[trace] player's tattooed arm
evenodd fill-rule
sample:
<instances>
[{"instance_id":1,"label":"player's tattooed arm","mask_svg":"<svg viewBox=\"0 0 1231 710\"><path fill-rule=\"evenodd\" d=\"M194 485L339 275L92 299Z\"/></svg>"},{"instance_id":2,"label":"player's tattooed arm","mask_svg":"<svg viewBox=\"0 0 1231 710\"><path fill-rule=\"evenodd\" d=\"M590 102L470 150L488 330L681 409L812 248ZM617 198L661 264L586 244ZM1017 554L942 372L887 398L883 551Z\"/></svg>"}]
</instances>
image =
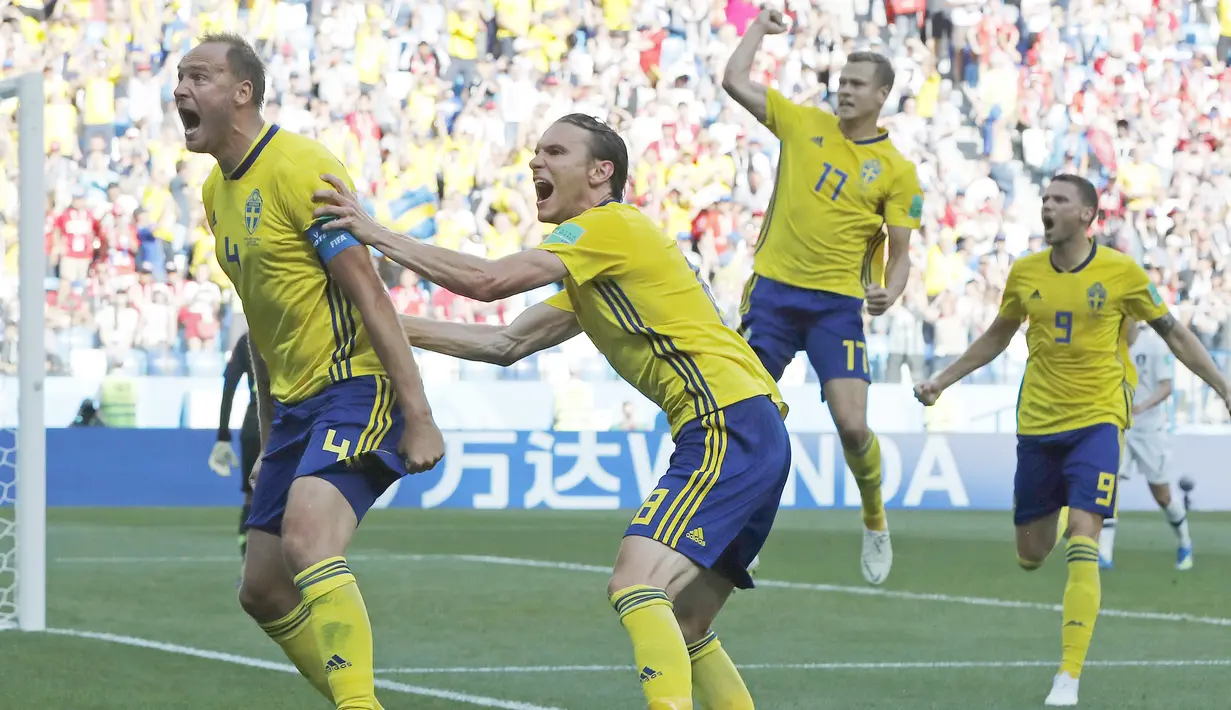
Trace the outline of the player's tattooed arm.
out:
<instances>
[{"instance_id":1,"label":"player's tattooed arm","mask_svg":"<svg viewBox=\"0 0 1231 710\"><path fill-rule=\"evenodd\" d=\"M1168 313L1148 323L1161 337L1170 350L1182 364L1208 384L1225 402L1229 393L1228 384L1207 350L1190 329L1176 320L1173 314Z\"/></svg>"},{"instance_id":2,"label":"player's tattooed arm","mask_svg":"<svg viewBox=\"0 0 1231 710\"><path fill-rule=\"evenodd\" d=\"M402 328L411 344L416 347L462 359L484 362L506 367L533 353L548 349L566 341L579 334L582 330L573 313L541 302L528 309L506 326L456 323L429 318L406 316L400 318Z\"/></svg>"},{"instance_id":3,"label":"player's tattooed arm","mask_svg":"<svg viewBox=\"0 0 1231 710\"><path fill-rule=\"evenodd\" d=\"M1161 317L1149 322L1149 325L1162 337L1166 339L1170 333L1174 330L1178 323L1173 314L1169 312Z\"/></svg>"}]
</instances>

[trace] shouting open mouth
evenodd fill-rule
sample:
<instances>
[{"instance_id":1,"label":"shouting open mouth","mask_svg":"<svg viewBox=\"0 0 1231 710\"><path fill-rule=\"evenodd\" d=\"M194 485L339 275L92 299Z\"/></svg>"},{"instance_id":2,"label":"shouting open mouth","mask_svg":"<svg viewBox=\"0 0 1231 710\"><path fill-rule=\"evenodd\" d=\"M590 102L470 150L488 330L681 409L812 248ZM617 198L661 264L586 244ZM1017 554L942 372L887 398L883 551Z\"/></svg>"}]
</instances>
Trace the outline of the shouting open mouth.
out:
<instances>
[{"instance_id":1,"label":"shouting open mouth","mask_svg":"<svg viewBox=\"0 0 1231 710\"><path fill-rule=\"evenodd\" d=\"M541 205L549 199L554 192L554 185L547 178L537 177L533 180L537 199L537 204Z\"/></svg>"},{"instance_id":2,"label":"shouting open mouth","mask_svg":"<svg viewBox=\"0 0 1231 710\"><path fill-rule=\"evenodd\" d=\"M184 130L185 139L190 139L199 131L201 124L201 118L199 113L192 109L184 107L179 107L178 110Z\"/></svg>"}]
</instances>

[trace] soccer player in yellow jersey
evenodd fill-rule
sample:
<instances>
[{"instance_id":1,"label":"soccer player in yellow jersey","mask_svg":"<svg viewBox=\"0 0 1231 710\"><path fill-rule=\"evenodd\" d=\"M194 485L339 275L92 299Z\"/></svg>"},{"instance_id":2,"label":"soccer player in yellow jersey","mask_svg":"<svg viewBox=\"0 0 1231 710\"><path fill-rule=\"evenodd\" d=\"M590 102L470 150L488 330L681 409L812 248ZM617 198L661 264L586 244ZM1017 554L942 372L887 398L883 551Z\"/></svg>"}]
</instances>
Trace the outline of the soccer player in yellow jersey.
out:
<instances>
[{"instance_id":1,"label":"soccer player in yellow jersey","mask_svg":"<svg viewBox=\"0 0 1231 710\"><path fill-rule=\"evenodd\" d=\"M397 477L430 469L443 455L443 439L433 420L407 340L367 250L344 231L324 232L313 214L312 196L324 171L345 175L342 165L319 144L266 123L261 115L266 70L249 44L237 35L208 35L182 59L174 95L189 151L211 154L217 161L202 190L206 213L217 243L217 258L244 304L256 382L261 451L251 476L255 479L240 599L243 607L279 645L313 686L340 708L380 708L374 694L372 634L365 606L344 555L357 526L372 504Z\"/></svg>"},{"instance_id":2,"label":"soccer player in yellow jersey","mask_svg":"<svg viewBox=\"0 0 1231 710\"><path fill-rule=\"evenodd\" d=\"M403 318L404 329L417 346L458 357L506 365L585 332L620 375L667 413L676 446L667 471L627 527L608 587L608 598L630 636L642 689L652 710L692 709L694 694L702 709L752 710L752 698L710 625L734 588L753 587L747 568L770 532L789 470L790 446L783 419L787 411L774 382L745 341L724 323L707 290L674 242L637 208L620 203L628 169L627 149L617 132L587 115L571 113L545 131L531 160L539 221L558 225L540 247L492 261L423 244L375 225L347 186L330 176L336 190L318 193L318 214L334 216L337 224L408 268L458 294L489 302L563 280L565 289L502 327Z\"/></svg>"},{"instance_id":3,"label":"soccer player in yellow jersey","mask_svg":"<svg viewBox=\"0 0 1231 710\"><path fill-rule=\"evenodd\" d=\"M765 9L752 23L726 65L722 87L782 141L776 184L756 245L752 277L747 284L741 309L741 330L775 380L800 350L805 350L816 373L862 499L864 534L860 569L871 584L884 583L892 567L892 551L881 490L882 470L878 440L867 424L867 400L870 378L862 320L864 302L870 315L882 315L903 292L909 275L909 244L912 232L920 226L923 198L914 166L899 153L877 121L895 78L888 59L865 51L851 54L841 72L836 115L814 107L800 106L749 77L754 55L765 35L782 33L788 28L780 13ZM882 259L887 230L889 251L888 264Z\"/></svg>"},{"instance_id":4,"label":"soccer player in yellow jersey","mask_svg":"<svg viewBox=\"0 0 1231 710\"><path fill-rule=\"evenodd\" d=\"M1069 568L1062 613L1062 658L1046 706L1076 706L1079 678L1089 648L1101 598L1098 540L1104 519L1115 516L1123 430L1131 426L1133 390L1137 376L1127 348L1127 333L1137 320L1150 324L1177 358L1228 402L1228 384L1196 337L1172 316L1143 269L1125 254L1095 244L1086 234L1097 212L1098 196L1091 182L1073 175L1059 175L1045 188L1041 215L1048 249L1019 259L1011 266L998 317L960 358L930 381L916 385L915 394L922 403L931 406L944 390L1004 352L1023 320L1027 320L1028 359L1019 395L1017 465L1013 491L1018 562L1025 570L1039 569L1056 543L1058 513L1068 505L1066 560Z\"/></svg>"}]
</instances>

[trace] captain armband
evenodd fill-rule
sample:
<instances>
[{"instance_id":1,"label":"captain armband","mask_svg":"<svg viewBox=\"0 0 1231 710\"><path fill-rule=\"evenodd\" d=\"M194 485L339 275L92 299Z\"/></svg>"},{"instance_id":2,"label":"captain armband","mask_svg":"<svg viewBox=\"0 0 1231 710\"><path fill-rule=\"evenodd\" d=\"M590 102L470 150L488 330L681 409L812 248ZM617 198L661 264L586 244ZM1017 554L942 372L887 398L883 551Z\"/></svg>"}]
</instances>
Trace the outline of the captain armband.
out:
<instances>
[{"instance_id":1,"label":"captain armband","mask_svg":"<svg viewBox=\"0 0 1231 710\"><path fill-rule=\"evenodd\" d=\"M311 242L323 264L327 264L336 256L344 250L352 246L362 246L347 230L327 230L323 227L333 217L326 217L315 220L305 233Z\"/></svg>"}]
</instances>

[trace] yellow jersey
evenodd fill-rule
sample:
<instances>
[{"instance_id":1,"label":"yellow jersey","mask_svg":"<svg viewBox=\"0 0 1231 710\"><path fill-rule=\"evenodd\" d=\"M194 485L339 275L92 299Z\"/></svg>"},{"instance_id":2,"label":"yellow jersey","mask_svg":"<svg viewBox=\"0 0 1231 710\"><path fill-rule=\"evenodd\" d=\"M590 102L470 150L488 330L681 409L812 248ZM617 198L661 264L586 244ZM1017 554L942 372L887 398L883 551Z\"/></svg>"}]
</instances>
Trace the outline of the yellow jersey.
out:
<instances>
[{"instance_id":1,"label":"yellow jersey","mask_svg":"<svg viewBox=\"0 0 1231 710\"><path fill-rule=\"evenodd\" d=\"M472 60L478 57L477 38L483 28L476 13L469 13L464 16L461 12L452 11L447 15L447 30L449 34L447 45L448 54L458 60Z\"/></svg>"},{"instance_id":2,"label":"yellow jersey","mask_svg":"<svg viewBox=\"0 0 1231 710\"><path fill-rule=\"evenodd\" d=\"M1094 246L1086 262L1069 272L1060 272L1052 265L1050 249L1020 258L1010 268L999 316L1020 322L1027 319L1028 360L1019 393L1017 416L1019 435L1043 435L1079 429L1101 423L1112 423L1124 430L1130 426L1132 402L1137 376L1126 345L1126 318L1148 322L1166 315L1169 311L1145 271L1128 256L1109 248Z\"/></svg>"},{"instance_id":3,"label":"yellow jersey","mask_svg":"<svg viewBox=\"0 0 1231 710\"><path fill-rule=\"evenodd\" d=\"M837 116L818 108L797 105L772 88L768 90L766 125L781 141L776 182L757 242L753 268L756 274L792 286L864 298L866 286L883 281L885 226L919 229L924 199L914 166L897 151L884 128L876 137L855 142L843 136Z\"/></svg>"},{"instance_id":4,"label":"yellow jersey","mask_svg":"<svg viewBox=\"0 0 1231 710\"><path fill-rule=\"evenodd\" d=\"M666 412L674 435L685 423L741 401L764 394L772 399L785 417L788 410L776 385L749 345L734 330L726 326L707 288L675 243L635 207L610 201L561 224L537 247L556 254L566 266L565 290L548 299L547 304L575 313L581 327L619 375Z\"/></svg>"},{"instance_id":5,"label":"yellow jersey","mask_svg":"<svg viewBox=\"0 0 1231 710\"><path fill-rule=\"evenodd\" d=\"M237 169L227 177L216 164L203 186L204 205L216 242L216 257L241 299L252 339L270 371L272 397L286 405L302 402L330 384L353 377L386 373L374 350L361 315L330 276L312 240L322 236L318 224L314 224L312 193L329 185L318 177L328 172L342 178L353 190L353 183L340 162L319 143L267 123ZM323 233L329 244L351 238L343 232Z\"/></svg>"}]
</instances>

